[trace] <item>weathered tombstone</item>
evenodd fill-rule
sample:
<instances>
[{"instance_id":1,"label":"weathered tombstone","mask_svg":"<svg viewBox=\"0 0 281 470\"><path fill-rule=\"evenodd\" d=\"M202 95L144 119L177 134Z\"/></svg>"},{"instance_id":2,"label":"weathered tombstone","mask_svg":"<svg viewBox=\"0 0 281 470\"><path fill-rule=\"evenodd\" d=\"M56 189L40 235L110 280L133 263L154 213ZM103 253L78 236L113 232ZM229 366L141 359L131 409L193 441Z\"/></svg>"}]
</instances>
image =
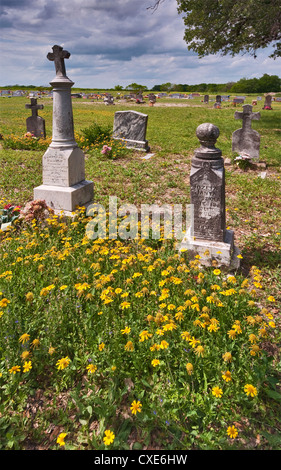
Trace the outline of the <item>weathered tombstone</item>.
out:
<instances>
[{"instance_id":1,"label":"weathered tombstone","mask_svg":"<svg viewBox=\"0 0 281 470\"><path fill-rule=\"evenodd\" d=\"M156 102L156 98L155 94L151 93L148 95L148 97L150 106L154 106L154 105Z\"/></svg>"},{"instance_id":2,"label":"weathered tombstone","mask_svg":"<svg viewBox=\"0 0 281 470\"><path fill-rule=\"evenodd\" d=\"M138 93L140 94L137 94L136 99L136 103L140 104L144 103L144 101L142 93Z\"/></svg>"},{"instance_id":3,"label":"weathered tombstone","mask_svg":"<svg viewBox=\"0 0 281 470\"><path fill-rule=\"evenodd\" d=\"M277 102L281 102L281 97L276 97L275 100Z\"/></svg>"},{"instance_id":4,"label":"weathered tombstone","mask_svg":"<svg viewBox=\"0 0 281 470\"><path fill-rule=\"evenodd\" d=\"M34 199L44 199L48 206L56 210L73 212L77 206L83 206L92 201L93 195L93 182L85 180L85 159L83 151L79 148L74 137L74 131L73 116L71 96L71 88L74 84L66 75L64 59L70 58L70 53L64 50L61 46L56 45L52 47L54 53L48 53L47 58L55 63L56 76L50 83L53 88L53 121L52 142L43 157L43 184L34 189Z\"/></svg>"},{"instance_id":5,"label":"weathered tombstone","mask_svg":"<svg viewBox=\"0 0 281 470\"><path fill-rule=\"evenodd\" d=\"M193 209L194 218L192 230L182 241L179 247L180 251L187 251L190 258L200 255L200 264L208 266L216 264L218 266L226 266L230 268L239 266L239 259L236 257L239 251L234 245L234 232L226 229L225 212L225 174L224 163L221 150L216 148L215 144L219 134L219 128L209 123L204 123L197 127L196 134L202 146L195 150L192 158L190 180L191 202Z\"/></svg>"},{"instance_id":6,"label":"weathered tombstone","mask_svg":"<svg viewBox=\"0 0 281 470\"><path fill-rule=\"evenodd\" d=\"M233 105L236 106L236 104L243 104L245 99L242 97L237 97L233 99Z\"/></svg>"},{"instance_id":7,"label":"weathered tombstone","mask_svg":"<svg viewBox=\"0 0 281 470\"><path fill-rule=\"evenodd\" d=\"M104 98L104 103L107 105L114 105L114 98L111 94L107 94Z\"/></svg>"},{"instance_id":8,"label":"weathered tombstone","mask_svg":"<svg viewBox=\"0 0 281 470\"><path fill-rule=\"evenodd\" d=\"M37 104L37 99L35 98L31 98L31 103L25 105L26 110L27 109L31 109L32 113L32 116L28 117L26 120L26 124L27 132L29 132L33 134L33 135L37 137L44 138L46 137L45 125L45 121L42 117L38 116L38 109L42 109L45 107L41 104Z\"/></svg>"},{"instance_id":9,"label":"weathered tombstone","mask_svg":"<svg viewBox=\"0 0 281 470\"><path fill-rule=\"evenodd\" d=\"M243 112L236 111L234 115L235 119L242 119L242 128L235 131L232 135L232 151L236 151L240 153L240 154L244 154L259 161L260 137L259 133L251 128L251 120L260 120L260 112L252 112L252 105L243 105Z\"/></svg>"},{"instance_id":10,"label":"weathered tombstone","mask_svg":"<svg viewBox=\"0 0 281 470\"><path fill-rule=\"evenodd\" d=\"M271 104L272 100L272 96L270 95L266 95L265 98L264 106L263 109L272 109Z\"/></svg>"},{"instance_id":11,"label":"weathered tombstone","mask_svg":"<svg viewBox=\"0 0 281 470\"><path fill-rule=\"evenodd\" d=\"M204 98L204 103L208 103L209 101L209 95L205 95Z\"/></svg>"},{"instance_id":12,"label":"weathered tombstone","mask_svg":"<svg viewBox=\"0 0 281 470\"><path fill-rule=\"evenodd\" d=\"M119 140L124 140L127 148L133 148L144 151L148 152L150 149L148 145L148 141L146 139L146 135L148 116L142 113L137 112L129 110L130 111L119 111L115 113L114 121L113 134L113 138Z\"/></svg>"},{"instance_id":13,"label":"weathered tombstone","mask_svg":"<svg viewBox=\"0 0 281 470\"><path fill-rule=\"evenodd\" d=\"M216 97L216 101L213 106L213 108L215 108L220 109L221 107L221 95L217 95Z\"/></svg>"}]
</instances>

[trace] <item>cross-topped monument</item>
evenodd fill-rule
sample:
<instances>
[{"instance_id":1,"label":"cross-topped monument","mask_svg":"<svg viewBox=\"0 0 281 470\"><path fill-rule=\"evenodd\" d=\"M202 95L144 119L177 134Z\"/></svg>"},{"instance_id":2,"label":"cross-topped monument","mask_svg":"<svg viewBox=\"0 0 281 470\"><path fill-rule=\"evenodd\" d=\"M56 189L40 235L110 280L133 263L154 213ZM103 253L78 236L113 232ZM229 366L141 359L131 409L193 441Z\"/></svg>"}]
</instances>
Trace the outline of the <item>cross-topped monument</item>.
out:
<instances>
[{"instance_id":1,"label":"cross-topped monument","mask_svg":"<svg viewBox=\"0 0 281 470\"><path fill-rule=\"evenodd\" d=\"M243 112L236 111L234 115L235 119L242 119L242 128L235 131L232 135L232 151L236 151L241 154L245 154L251 158L259 159L260 139L259 133L251 128L251 121L260 119L260 112L252 112L252 105L243 105Z\"/></svg>"},{"instance_id":2,"label":"cross-topped monument","mask_svg":"<svg viewBox=\"0 0 281 470\"><path fill-rule=\"evenodd\" d=\"M51 48L53 49L53 53L48 53L47 56L48 60L56 62L55 63L56 76L60 76L65 77L66 75L66 70L64 60L69 58L71 54L60 46L59 45L55 45Z\"/></svg>"},{"instance_id":3,"label":"cross-topped monument","mask_svg":"<svg viewBox=\"0 0 281 470\"><path fill-rule=\"evenodd\" d=\"M44 138L46 137L45 126L45 121L42 117L38 116L38 110L44 108L44 104L37 104L37 99L35 98L31 98L31 102L32 103L24 105L26 109L31 109L32 113L32 116L28 117L26 121L27 132L31 132L34 136L38 137L42 137Z\"/></svg>"},{"instance_id":4,"label":"cross-topped monument","mask_svg":"<svg viewBox=\"0 0 281 470\"><path fill-rule=\"evenodd\" d=\"M53 117L52 142L43 157L43 184L34 189L34 199L44 199L49 206L56 210L62 210L71 212L75 210L76 206L83 206L92 201L93 195L93 182L85 180L85 156L75 140L71 94L71 88L74 84L66 75L64 59L70 57L70 53L55 45L52 52L47 55L48 59L55 62L56 76L50 83L53 88Z\"/></svg>"}]
</instances>

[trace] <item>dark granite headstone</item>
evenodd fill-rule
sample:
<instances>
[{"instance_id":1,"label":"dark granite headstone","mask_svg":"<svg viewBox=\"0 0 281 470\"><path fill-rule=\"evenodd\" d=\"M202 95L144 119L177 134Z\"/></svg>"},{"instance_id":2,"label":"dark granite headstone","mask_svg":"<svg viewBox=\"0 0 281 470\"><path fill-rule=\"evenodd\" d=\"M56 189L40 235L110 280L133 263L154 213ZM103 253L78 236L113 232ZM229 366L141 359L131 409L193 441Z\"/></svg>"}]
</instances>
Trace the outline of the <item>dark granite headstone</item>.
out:
<instances>
[{"instance_id":1,"label":"dark granite headstone","mask_svg":"<svg viewBox=\"0 0 281 470\"><path fill-rule=\"evenodd\" d=\"M31 109L32 113L32 116L28 117L26 120L26 124L27 132L31 132L34 136L44 138L46 137L45 125L45 121L42 117L38 116L38 109L43 109L44 107L42 104L40 105L37 104L37 99L35 98L31 98L31 104L26 104L25 107L27 109Z\"/></svg>"},{"instance_id":2,"label":"dark granite headstone","mask_svg":"<svg viewBox=\"0 0 281 470\"><path fill-rule=\"evenodd\" d=\"M187 251L189 257L193 258L197 256L199 264L207 266L226 266L232 269L239 267L239 260L237 257L239 251L234 244L234 232L230 230L226 229L225 210L225 176L224 163L221 150L216 148L215 144L219 134L219 129L215 125L208 123L204 123L197 127L196 134L202 146L195 150L191 163L190 185L193 220L187 233L179 247L180 252Z\"/></svg>"},{"instance_id":3,"label":"dark granite headstone","mask_svg":"<svg viewBox=\"0 0 281 470\"><path fill-rule=\"evenodd\" d=\"M251 121L260 119L260 112L252 112L252 105L243 105L243 112L236 111L234 115L235 119L242 119L242 128L235 131L232 135L232 151L236 151L241 154L245 154L251 158L259 159L260 139L259 133L251 128Z\"/></svg>"},{"instance_id":4,"label":"dark granite headstone","mask_svg":"<svg viewBox=\"0 0 281 470\"><path fill-rule=\"evenodd\" d=\"M204 98L204 103L208 103L209 101L209 95L205 95Z\"/></svg>"},{"instance_id":5,"label":"dark granite headstone","mask_svg":"<svg viewBox=\"0 0 281 470\"><path fill-rule=\"evenodd\" d=\"M192 160L192 166L190 179L191 197L191 202L194 206L194 236L201 239L217 241L223 242L225 231L225 202L224 171L224 165L220 150L215 148L214 144L219 134L218 128L210 124L202 124L197 130L197 135L202 146L194 152L194 156ZM205 140L207 135L208 142Z\"/></svg>"}]
</instances>

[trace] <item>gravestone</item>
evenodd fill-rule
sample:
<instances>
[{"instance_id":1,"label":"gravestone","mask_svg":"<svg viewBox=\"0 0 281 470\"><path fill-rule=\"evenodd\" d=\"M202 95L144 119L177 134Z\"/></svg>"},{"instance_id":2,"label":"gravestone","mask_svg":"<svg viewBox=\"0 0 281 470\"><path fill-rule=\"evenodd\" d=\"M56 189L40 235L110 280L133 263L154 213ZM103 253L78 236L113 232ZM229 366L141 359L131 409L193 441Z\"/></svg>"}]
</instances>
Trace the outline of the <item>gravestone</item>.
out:
<instances>
[{"instance_id":1,"label":"gravestone","mask_svg":"<svg viewBox=\"0 0 281 470\"><path fill-rule=\"evenodd\" d=\"M220 109L221 107L221 95L217 95L216 97L216 101L213 106L213 108L215 108Z\"/></svg>"},{"instance_id":2,"label":"gravestone","mask_svg":"<svg viewBox=\"0 0 281 470\"><path fill-rule=\"evenodd\" d=\"M155 94L151 93L148 95L148 97L150 105L150 106L154 106L154 105L156 102L156 98Z\"/></svg>"},{"instance_id":3,"label":"gravestone","mask_svg":"<svg viewBox=\"0 0 281 470\"><path fill-rule=\"evenodd\" d=\"M104 99L104 103L107 105L114 105L114 97L112 95L108 94L109 95L106 95Z\"/></svg>"},{"instance_id":4,"label":"gravestone","mask_svg":"<svg viewBox=\"0 0 281 470\"><path fill-rule=\"evenodd\" d=\"M134 111L128 110L130 111L120 111L116 112L114 117L113 138L117 140L124 140L127 148L133 148L144 151L148 152L150 149L148 143L146 139L146 135L148 116L142 113Z\"/></svg>"},{"instance_id":5,"label":"gravestone","mask_svg":"<svg viewBox=\"0 0 281 470\"><path fill-rule=\"evenodd\" d=\"M264 106L263 109L272 109L271 104L272 100L272 96L270 95L266 95L265 98Z\"/></svg>"},{"instance_id":6,"label":"gravestone","mask_svg":"<svg viewBox=\"0 0 281 470\"><path fill-rule=\"evenodd\" d=\"M204 103L208 103L209 101L209 95L205 95L204 98Z\"/></svg>"},{"instance_id":7,"label":"gravestone","mask_svg":"<svg viewBox=\"0 0 281 470\"><path fill-rule=\"evenodd\" d=\"M237 97L233 99L233 105L236 106L236 104L243 104L244 102L244 98L240 97L237 98Z\"/></svg>"},{"instance_id":8,"label":"gravestone","mask_svg":"<svg viewBox=\"0 0 281 470\"><path fill-rule=\"evenodd\" d=\"M201 148L195 149L191 164L190 185L191 203L193 207L193 224L189 233L182 241L179 247L180 251L187 251L189 257L193 258L198 254L200 257L200 264L207 266L213 266L215 261L217 266L226 266L230 268L239 266L239 259L236 257L239 251L234 245L234 232L226 229L225 210L225 174L224 163L221 150L216 148L215 144L219 134L219 129L211 123L204 123L197 127L196 134L201 144Z\"/></svg>"},{"instance_id":9,"label":"gravestone","mask_svg":"<svg viewBox=\"0 0 281 470\"><path fill-rule=\"evenodd\" d=\"M52 141L49 147L43 157L43 184L34 189L34 199L44 199L48 206L56 210L73 212L77 206L83 206L91 202L93 197L93 182L85 180L85 157L83 152L75 141L71 95L71 88L74 84L66 75L64 59L70 58L70 53L63 50L62 46L55 45L52 52L47 55L48 60L55 62L56 76L50 83L53 88L53 118Z\"/></svg>"},{"instance_id":10,"label":"gravestone","mask_svg":"<svg viewBox=\"0 0 281 470\"><path fill-rule=\"evenodd\" d=\"M252 112L252 105L243 105L243 112L236 111L234 115L235 119L242 119L242 128L235 131L232 135L232 151L236 151L240 153L255 159L259 160L260 141L260 137L259 133L251 128L251 121L260 119L260 112Z\"/></svg>"},{"instance_id":11,"label":"gravestone","mask_svg":"<svg viewBox=\"0 0 281 470\"><path fill-rule=\"evenodd\" d=\"M281 102L281 97L276 97L275 100L277 102Z\"/></svg>"},{"instance_id":12,"label":"gravestone","mask_svg":"<svg viewBox=\"0 0 281 470\"><path fill-rule=\"evenodd\" d=\"M137 93L136 99L136 103L141 104L143 104L145 102L143 98L143 96L140 92L138 95Z\"/></svg>"},{"instance_id":13,"label":"gravestone","mask_svg":"<svg viewBox=\"0 0 281 470\"><path fill-rule=\"evenodd\" d=\"M38 109L43 109L44 105L40 104L42 105L37 104L37 99L35 98L31 98L31 103L25 105L26 110L27 109L31 109L32 113L32 116L28 117L26 120L26 124L27 132L29 132L33 134L33 135L37 137L44 138L46 137L45 125L45 121L42 117L38 116Z\"/></svg>"}]
</instances>

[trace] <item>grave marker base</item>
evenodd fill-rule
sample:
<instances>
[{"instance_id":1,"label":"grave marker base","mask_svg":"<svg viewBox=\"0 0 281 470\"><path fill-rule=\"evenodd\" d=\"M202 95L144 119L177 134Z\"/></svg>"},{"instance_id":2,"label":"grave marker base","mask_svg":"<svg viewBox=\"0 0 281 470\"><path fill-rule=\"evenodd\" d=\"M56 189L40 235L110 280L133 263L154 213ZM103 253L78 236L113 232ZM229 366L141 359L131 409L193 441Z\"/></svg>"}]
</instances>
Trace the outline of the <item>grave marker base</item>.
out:
<instances>
[{"instance_id":1,"label":"grave marker base","mask_svg":"<svg viewBox=\"0 0 281 470\"><path fill-rule=\"evenodd\" d=\"M200 239L193 237L188 237L182 241L178 248L182 256L187 251L189 259L195 259L196 254L200 256L198 259L200 265L207 267L213 266L213 261L215 261L215 267L227 267L231 270L240 268L240 259L236 257L240 254L239 250L234 244L234 232L226 229L225 234L224 242L220 242Z\"/></svg>"},{"instance_id":2,"label":"grave marker base","mask_svg":"<svg viewBox=\"0 0 281 470\"><path fill-rule=\"evenodd\" d=\"M46 185L41 185L35 188L34 189L34 199L41 199L45 200L47 205L51 208L60 211L67 211L71 212L75 211L77 206L85 206L92 201L93 197L93 187L94 185L92 181L85 180L81 182L69 187L54 186Z\"/></svg>"}]
</instances>

